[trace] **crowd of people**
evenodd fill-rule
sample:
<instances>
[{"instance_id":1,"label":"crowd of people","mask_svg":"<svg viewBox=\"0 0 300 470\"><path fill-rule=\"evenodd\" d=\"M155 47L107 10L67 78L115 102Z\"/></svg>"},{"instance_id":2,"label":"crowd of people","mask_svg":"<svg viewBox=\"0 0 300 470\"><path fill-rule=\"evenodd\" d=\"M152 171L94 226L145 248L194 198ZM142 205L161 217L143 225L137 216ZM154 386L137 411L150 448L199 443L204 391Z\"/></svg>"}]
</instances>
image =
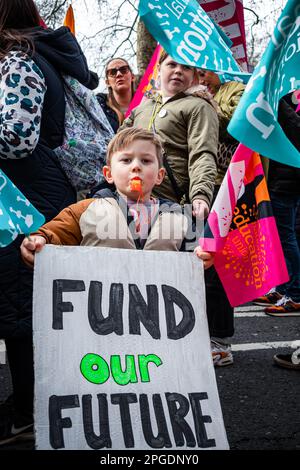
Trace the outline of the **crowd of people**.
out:
<instances>
[{"instance_id":1,"label":"crowd of people","mask_svg":"<svg viewBox=\"0 0 300 470\"><path fill-rule=\"evenodd\" d=\"M8 426L5 436L0 436L0 441L5 442L16 437L16 430L33 431L33 391L34 379L32 333L32 300L34 255L47 243L66 245L87 245L123 248L178 251L185 250L186 226L181 204L191 203L192 218L205 221L237 145L226 129L245 88L240 82L222 81L217 73L179 64L163 50L159 60L159 90L132 111L126 120L126 112L134 95L135 76L128 62L122 58L113 58L106 64L105 77L108 93L98 93L96 98L115 134L107 149L107 161L103 168L105 183L91 189L90 197L77 201L77 195L61 166L54 149L61 145L64 132L65 102L62 74L69 75L91 90L98 87L98 76L88 69L86 60L75 38L65 26L55 31L41 27L41 19L33 0L0 0L0 168L46 218L46 224L28 238L18 236L12 244L0 250L0 338L5 339L14 393L0 408L0 413L10 413L14 434ZM290 277L287 285L279 286L256 301L265 305L267 314L278 316L300 316L300 256L296 223L300 199L299 182L300 170L271 161L269 167L269 186L272 203ZM233 312L213 264L213 255L197 247L194 252L204 263L208 322L214 366L232 365L231 339L234 333ZM299 131L300 117L289 95L280 101L279 122L290 139L300 151ZM127 239L102 237L96 229L97 218L103 211L108 223L125 210L128 229ZM181 238L170 235L166 240L158 227L168 215L174 219L173 227L180 228ZM274 358L279 366L300 369L294 362L294 355L278 356ZM172 212L160 210L162 204L172 207Z\"/></svg>"}]
</instances>

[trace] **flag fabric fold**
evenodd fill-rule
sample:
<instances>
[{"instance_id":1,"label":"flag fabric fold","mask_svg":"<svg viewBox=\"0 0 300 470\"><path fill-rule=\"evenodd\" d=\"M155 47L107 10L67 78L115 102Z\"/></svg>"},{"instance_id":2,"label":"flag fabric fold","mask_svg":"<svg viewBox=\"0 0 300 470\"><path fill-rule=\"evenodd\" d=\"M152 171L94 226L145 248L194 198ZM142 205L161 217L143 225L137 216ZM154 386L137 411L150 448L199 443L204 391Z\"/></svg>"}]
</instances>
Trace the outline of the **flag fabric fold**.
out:
<instances>
[{"instance_id":1,"label":"flag fabric fold","mask_svg":"<svg viewBox=\"0 0 300 470\"><path fill-rule=\"evenodd\" d=\"M230 49L217 29L213 21L200 6L196 0L176 0L172 2L166 2L163 0L156 0L148 1L140 0L139 7L139 13L142 20L151 34L156 40L167 52L171 57L179 63L210 70L217 72L229 74L233 80L242 79L246 84L250 78L250 74L241 71Z\"/></svg>"},{"instance_id":2,"label":"flag fabric fold","mask_svg":"<svg viewBox=\"0 0 300 470\"><path fill-rule=\"evenodd\" d=\"M0 248L5 247L11 243L21 234L29 235L32 232L36 231L45 221L44 217L26 198L16 187L6 175L0 170Z\"/></svg>"},{"instance_id":3,"label":"flag fabric fold","mask_svg":"<svg viewBox=\"0 0 300 470\"><path fill-rule=\"evenodd\" d=\"M273 215L265 178L259 154L240 144L233 157L207 221L203 237L199 241L202 248L207 251L215 252L215 266L228 298L232 306L238 306L264 294L277 285L287 282L289 278L278 233L275 220Z\"/></svg>"}]
</instances>

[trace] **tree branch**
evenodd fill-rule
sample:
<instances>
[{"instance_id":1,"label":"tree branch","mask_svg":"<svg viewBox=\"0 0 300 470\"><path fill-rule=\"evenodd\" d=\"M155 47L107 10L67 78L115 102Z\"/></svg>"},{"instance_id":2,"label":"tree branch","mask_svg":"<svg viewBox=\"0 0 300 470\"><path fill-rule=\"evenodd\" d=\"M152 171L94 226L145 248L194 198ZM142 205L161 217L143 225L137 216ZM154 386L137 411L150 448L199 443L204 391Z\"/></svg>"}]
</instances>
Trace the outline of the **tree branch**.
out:
<instances>
[{"instance_id":1,"label":"tree branch","mask_svg":"<svg viewBox=\"0 0 300 470\"><path fill-rule=\"evenodd\" d=\"M124 44L128 41L129 41L131 35L134 29L134 27L138 19L139 15L137 14L133 23L131 27L130 28L128 35L118 46L115 50L111 57L114 57L118 51L122 46Z\"/></svg>"}]
</instances>

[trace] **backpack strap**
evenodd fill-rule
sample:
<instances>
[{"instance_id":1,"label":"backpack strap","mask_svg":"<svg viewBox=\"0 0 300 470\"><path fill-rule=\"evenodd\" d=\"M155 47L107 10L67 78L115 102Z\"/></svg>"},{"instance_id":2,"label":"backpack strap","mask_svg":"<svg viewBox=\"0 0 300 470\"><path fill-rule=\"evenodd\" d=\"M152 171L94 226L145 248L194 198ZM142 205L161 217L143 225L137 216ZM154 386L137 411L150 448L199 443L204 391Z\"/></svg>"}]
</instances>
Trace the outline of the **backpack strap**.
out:
<instances>
[{"instance_id":1,"label":"backpack strap","mask_svg":"<svg viewBox=\"0 0 300 470\"><path fill-rule=\"evenodd\" d=\"M173 189L176 195L178 203L180 203L180 202L182 198L185 194L185 192L180 189L176 181L172 170L168 162L167 157L165 152L163 152L163 163L170 181Z\"/></svg>"}]
</instances>

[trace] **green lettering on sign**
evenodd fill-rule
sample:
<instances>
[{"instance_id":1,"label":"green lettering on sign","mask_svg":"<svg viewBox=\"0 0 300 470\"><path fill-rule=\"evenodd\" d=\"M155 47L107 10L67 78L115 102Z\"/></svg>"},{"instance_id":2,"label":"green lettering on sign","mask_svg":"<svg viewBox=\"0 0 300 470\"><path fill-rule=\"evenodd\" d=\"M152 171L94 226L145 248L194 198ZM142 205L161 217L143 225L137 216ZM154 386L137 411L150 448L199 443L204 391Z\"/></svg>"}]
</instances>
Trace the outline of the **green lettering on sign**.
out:
<instances>
[{"instance_id":1,"label":"green lettering on sign","mask_svg":"<svg viewBox=\"0 0 300 470\"><path fill-rule=\"evenodd\" d=\"M80 367L81 372L84 377L90 382L96 384L102 384L106 382L110 376L110 372L109 367L105 360L100 356L96 354L89 353L84 356L81 362Z\"/></svg>"},{"instance_id":2,"label":"green lettering on sign","mask_svg":"<svg viewBox=\"0 0 300 470\"><path fill-rule=\"evenodd\" d=\"M124 372L122 369L120 355L112 355L111 358L110 363L112 375L116 383L120 385L126 385L129 383L134 383L138 382L135 365L135 360L134 355L126 355L125 358L126 364L126 368Z\"/></svg>"},{"instance_id":3,"label":"green lettering on sign","mask_svg":"<svg viewBox=\"0 0 300 470\"><path fill-rule=\"evenodd\" d=\"M119 385L126 385L130 383L137 383L138 379L136 371L135 356L133 355L125 355L125 370L123 371L121 363L121 355L112 355L110 359L110 367L105 359L99 355L92 353L88 353L82 358L80 366L80 370L85 379L94 384L104 384L109 378L111 373L113 380ZM150 377L148 369L148 364L153 363L158 367L163 364L162 360L155 354L151 354L147 355L138 355L138 364L141 378L141 382L150 382Z\"/></svg>"},{"instance_id":4,"label":"green lettering on sign","mask_svg":"<svg viewBox=\"0 0 300 470\"><path fill-rule=\"evenodd\" d=\"M142 382L150 382L150 378L148 368L148 364L152 362L153 363L158 367L163 364L162 360L156 355L154 354L150 354L148 355L138 355L140 372Z\"/></svg>"}]
</instances>

